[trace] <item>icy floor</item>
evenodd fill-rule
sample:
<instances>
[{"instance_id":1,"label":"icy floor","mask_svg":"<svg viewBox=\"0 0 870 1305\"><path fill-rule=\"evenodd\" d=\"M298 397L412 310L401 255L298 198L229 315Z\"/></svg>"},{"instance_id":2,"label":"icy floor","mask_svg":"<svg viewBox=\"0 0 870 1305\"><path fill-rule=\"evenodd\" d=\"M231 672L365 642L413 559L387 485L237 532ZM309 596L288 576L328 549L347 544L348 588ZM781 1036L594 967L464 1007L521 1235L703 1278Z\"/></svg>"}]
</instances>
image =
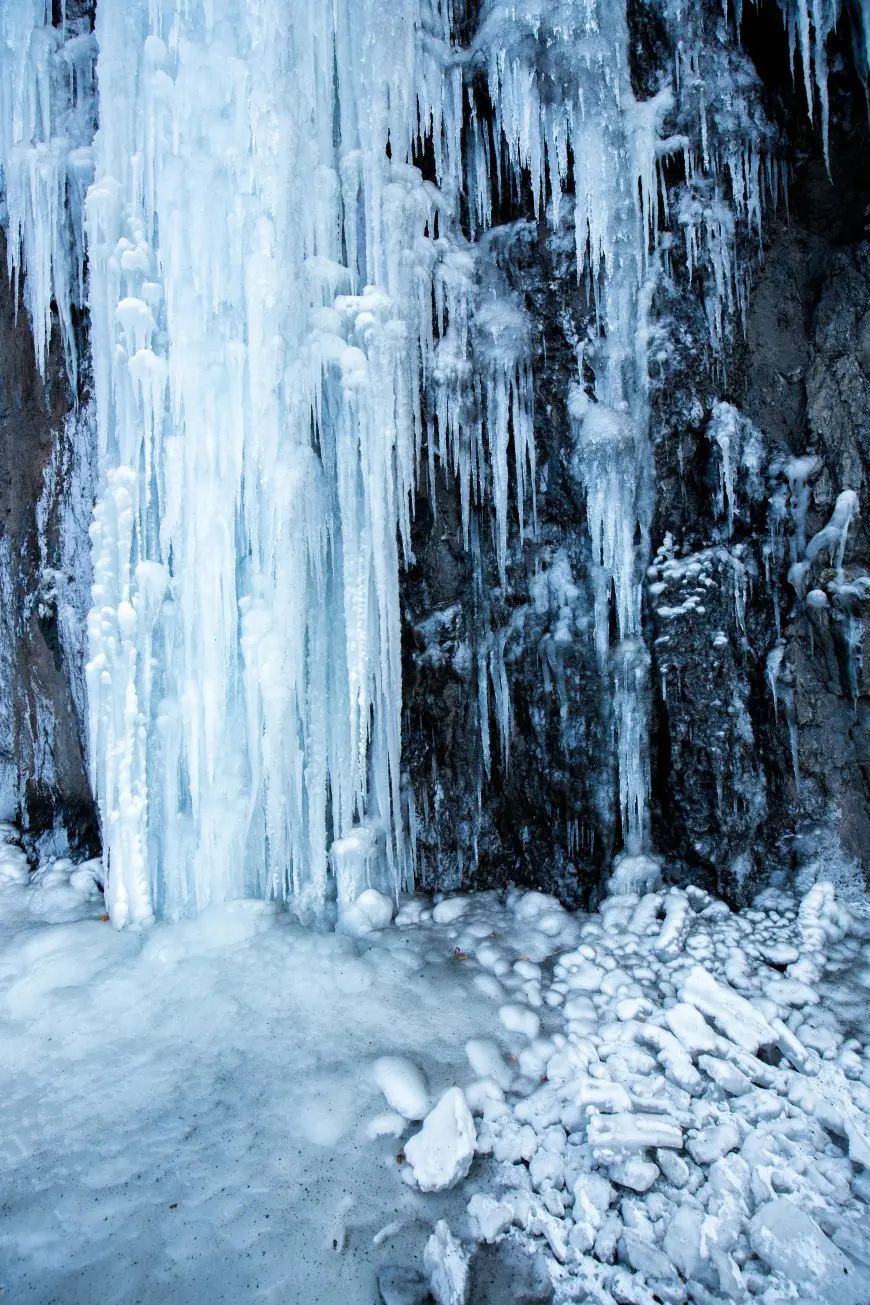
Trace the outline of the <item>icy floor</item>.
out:
<instances>
[{"instance_id":1,"label":"icy floor","mask_svg":"<svg viewBox=\"0 0 870 1305\"><path fill-rule=\"evenodd\" d=\"M29 878L19 849L3 846L0 855L0 1278L8 1302L281 1302L285 1305L374 1305L378 1269L391 1263L424 1270L442 1305L458 1305L475 1242L510 1240L542 1254L559 1300L623 1303L750 1301L867 1305L870 1300L870 1035L867 1031L868 929L821 884L800 899L769 889L752 911L736 914L699 892L635 892L609 898L596 917L570 916L538 894L406 902L391 926L361 938L306 933L260 904L241 902L184 925L120 934L100 918L103 902L88 872L60 863Z\"/></svg>"}]
</instances>

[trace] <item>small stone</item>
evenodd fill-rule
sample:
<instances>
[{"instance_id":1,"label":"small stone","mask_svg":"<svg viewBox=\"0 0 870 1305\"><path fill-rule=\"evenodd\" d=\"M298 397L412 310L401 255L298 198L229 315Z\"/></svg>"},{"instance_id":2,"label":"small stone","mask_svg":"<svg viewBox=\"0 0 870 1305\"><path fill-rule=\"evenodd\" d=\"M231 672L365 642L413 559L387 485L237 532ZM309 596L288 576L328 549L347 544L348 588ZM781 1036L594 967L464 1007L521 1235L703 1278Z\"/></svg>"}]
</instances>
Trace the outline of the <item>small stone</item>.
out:
<instances>
[{"instance_id":1,"label":"small stone","mask_svg":"<svg viewBox=\"0 0 870 1305\"><path fill-rule=\"evenodd\" d=\"M475 1305L549 1305L553 1298L553 1288L543 1254L530 1255L508 1239L496 1244L479 1247L472 1256L469 1271L469 1300Z\"/></svg>"},{"instance_id":2,"label":"small stone","mask_svg":"<svg viewBox=\"0 0 870 1305\"><path fill-rule=\"evenodd\" d=\"M431 1305L432 1299L427 1281L419 1271L403 1266L385 1266L378 1271L377 1281L382 1305Z\"/></svg>"}]
</instances>

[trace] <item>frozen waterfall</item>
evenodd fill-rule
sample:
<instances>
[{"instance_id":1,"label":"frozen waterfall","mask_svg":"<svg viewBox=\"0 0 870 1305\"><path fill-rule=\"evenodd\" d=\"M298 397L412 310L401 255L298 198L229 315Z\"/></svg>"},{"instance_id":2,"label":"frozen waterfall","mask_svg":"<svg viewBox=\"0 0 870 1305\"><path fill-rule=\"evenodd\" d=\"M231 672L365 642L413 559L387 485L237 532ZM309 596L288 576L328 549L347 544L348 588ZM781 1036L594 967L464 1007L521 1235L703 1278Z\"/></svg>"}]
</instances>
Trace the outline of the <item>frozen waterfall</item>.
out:
<instances>
[{"instance_id":1,"label":"frozen waterfall","mask_svg":"<svg viewBox=\"0 0 870 1305\"><path fill-rule=\"evenodd\" d=\"M21 276L42 360L56 303L71 378L77 370L76 305L88 305L98 436L98 496L91 532L94 578L87 667L89 746L114 923L139 923L252 893L287 900L303 919L322 913L331 869L348 893L360 878L391 892L413 882L414 798L402 769L400 570L410 555L415 492L422 478L456 477L466 544L473 515L490 530L499 573L535 528L534 322L504 277L490 231L502 196L529 193L537 219L552 231L574 226L577 269L595 303L596 329L578 345L578 370L568 403L591 534L594 642L612 733L622 838L629 851L643 851L648 838L647 659L640 612L652 499L646 387L650 300L655 277L669 274L663 158L682 159L687 181L675 225L682 229L688 262L711 267L707 307L713 346L743 295L734 250L736 219L755 227L765 195L776 195L780 176L761 127L748 127L738 94L716 119L707 103L719 69L693 38L693 14L678 0L663 7L680 34L675 83L641 104L632 92L624 5L606 0L484 2L470 44L457 44L461 0L98 0L95 33L71 12L55 27L46 0L20 0L0 16L0 143L12 273ZM810 99L824 91L823 22L787 5L790 35L804 62ZM510 748L508 691L495 693L503 748ZM492 103L492 130L478 115L474 80ZM481 724L489 764L488 686L483 666Z\"/></svg>"}]
</instances>

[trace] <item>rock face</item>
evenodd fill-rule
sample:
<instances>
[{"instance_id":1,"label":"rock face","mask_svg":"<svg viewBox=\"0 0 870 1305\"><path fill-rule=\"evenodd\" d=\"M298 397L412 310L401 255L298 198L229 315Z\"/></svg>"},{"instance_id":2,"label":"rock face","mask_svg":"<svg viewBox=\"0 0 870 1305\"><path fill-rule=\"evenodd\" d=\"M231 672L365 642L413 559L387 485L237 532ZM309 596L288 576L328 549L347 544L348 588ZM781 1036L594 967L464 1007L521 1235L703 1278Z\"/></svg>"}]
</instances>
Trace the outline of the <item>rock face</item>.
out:
<instances>
[{"instance_id":1,"label":"rock face","mask_svg":"<svg viewBox=\"0 0 870 1305\"><path fill-rule=\"evenodd\" d=\"M867 124L846 35L831 83L830 177L801 95L789 82L787 41L775 5L745 12L741 40L763 81L758 94L775 127L776 150L795 161L787 208L765 215L763 247L747 233L737 239L745 301L716 354L710 348L709 292L702 275L688 276L681 250L672 250L673 276L660 279L653 301L653 328L666 342L650 364L652 469L651 572L645 594L645 632L650 654L651 841L671 877L687 878L740 900L761 864L808 858L835 876L870 868L870 716L862 648L870 604L862 578L870 568L870 542L860 514L850 523L841 574L826 548L820 551L799 594L788 575L805 545L828 523L842 490L854 490L866 511L870 446L870 318L867 313L870 248L865 239ZM503 586L490 566L486 591L475 590L450 487L440 487L437 511L417 515L414 567L406 578L406 761L418 800L420 878L429 886L489 886L512 880L558 893L568 903L594 900L622 834L614 804L614 738L592 649L589 529L582 487L572 473L573 441L565 401L591 314L569 250L546 238L520 203L503 216L515 221L507 273L538 324L536 434L540 475L537 537L515 554ZM659 5L630 5L636 95L651 96L672 53ZM489 679L491 755L489 774L481 754L478 673L481 662ZM503 666L510 705L510 744L502 754L497 736L498 674ZM803 491L793 464L808 455L812 460ZM680 203L679 182L669 183L672 212Z\"/></svg>"},{"instance_id":2,"label":"rock face","mask_svg":"<svg viewBox=\"0 0 870 1305\"><path fill-rule=\"evenodd\" d=\"M761 858L807 852L830 874L848 874L848 859L870 869L870 803L867 686L861 655L868 610L864 576L870 563L866 526L857 514L850 523L842 567L823 549L796 589L791 569L805 546L829 521L842 490L854 490L866 509L868 438L867 279L870 248L863 237L868 184L860 160L866 139L865 119L855 111L855 87L846 74L831 80L834 105L830 177L789 89L778 78L783 39L778 27L753 15L743 35L777 98L782 132L804 156L790 188L790 214L768 223L763 262L754 272L743 339L736 338L724 374L703 376L691 362L698 327L684 338L685 355L654 399L657 492L653 547L672 536L648 598L653 631L655 845L728 895L738 896ZM734 504L725 503L725 470L715 411L723 398L736 407L731 443ZM693 587L707 615L702 622L686 611L671 615Z\"/></svg>"},{"instance_id":3,"label":"rock face","mask_svg":"<svg viewBox=\"0 0 870 1305\"><path fill-rule=\"evenodd\" d=\"M84 597L89 587L88 529L90 512L86 440L71 439L76 421L86 434L86 413L72 416L62 353L55 337L50 354L45 385L37 374L32 337L24 311L16 313L12 289L5 275L0 276L0 512L0 659L0 814L4 820L19 819L30 837L90 855L97 847L97 832L83 752ZM0 262L5 263L5 242L0 237Z\"/></svg>"}]
</instances>

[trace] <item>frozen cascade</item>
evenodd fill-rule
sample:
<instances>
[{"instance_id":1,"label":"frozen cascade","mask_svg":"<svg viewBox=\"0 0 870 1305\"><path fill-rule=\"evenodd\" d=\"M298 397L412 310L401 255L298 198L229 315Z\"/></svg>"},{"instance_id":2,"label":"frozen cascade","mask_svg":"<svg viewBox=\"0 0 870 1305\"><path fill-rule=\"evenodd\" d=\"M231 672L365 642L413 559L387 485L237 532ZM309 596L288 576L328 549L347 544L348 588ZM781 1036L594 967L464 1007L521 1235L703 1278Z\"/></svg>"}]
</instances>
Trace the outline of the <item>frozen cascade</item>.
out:
<instances>
[{"instance_id":1,"label":"frozen cascade","mask_svg":"<svg viewBox=\"0 0 870 1305\"><path fill-rule=\"evenodd\" d=\"M651 509L646 366L653 281L673 274L659 224L671 220L661 162L681 158L686 178L672 220L684 233L689 270L707 264L706 308L714 351L746 295L735 252L735 222L759 229L763 202L779 195L782 178L745 58L729 46L708 46L684 0L669 0L662 12L679 37L673 83L643 103L631 93L625 8L598 0L482 5L469 47L453 45L460 6L450 0L403 0L395 5L264 0L99 0L95 34L78 18L54 27L45 0L29 0L4 11L0 36L3 177L11 269L23 283L42 359L56 302L72 378L76 369L73 305L80 299L86 236L98 459L87 682L92 779L99 806L112 917L119 926L253 892L287 900L306 918L322 911L330 866L343 883L393 892L412 878L414 809L401 774L400 568L409 555L415 485L444 468L457 478L464 536L483 584L477 532L489 521L500 582L507 580L512 492L519 544L536 523L531 322L501 269L505 228L492 230L494 197L530 188L538 221L574 229L578 271L594 300L596 323L578 347L578 380L568 400L591 537L594 642L611 726L623 842L636 853L648 838L647 652L641 636L641 600ZM477 659L482 754L490 771L490 701L507 766L512 716L503 631ZM471 81L481 76L492 104L492 124L480 122ZM724 447L723 502L731 519L730 452ZM94 141L93 61L97 50L100 126ZM812 28L823 39L830 1Z\"/></svg>"},{"instance_id":2,"label":"frozen cascade","mask_svg":"<svg viewBox=\"0 0 870 1305\"><path fill-rule=\"evenodd\" d=\"M408 882L400 780L400 551L409 552L411 506L424 438L423 388L431 379L440 428L428 443L458 474L464 503L492 495L501 568L507 548L508 442L512 431L519 505L534 478L527 335L519 311L491 305L477 327L481 401L469 423L460 401L469 372L477 252L466 247L452 217L458 186L461 68L448 60L446 16L411 2L384 13L373 5L243 3L153 6L101 0L97 17L101 122L96 142L96 179L86 203L102 487L92 530L95 575L88 672L93 776L103 824L113 919L120 925L250 892L291 899L299 914L316 914L324 902L331 838L346 839L361 820L378 831L385 888ZM420 123L434 141L441 190L410 164Z\"/></svg>"},{"instance_id":3,"label":"frozen cascade","mask_svg":"<svg viewBox=\"0 0 870 1305\"><path fill-rule=\"evenodd\" d=\"M94 362L103 486L92 529L95 577L88 672L93 769L104 833L113 919L121 925L252 891L290 898L303 916L319 911L324 899L331 837L346 839L361 820L379 830L388 888L408 881L400 779L399 543L409 549L410 511L427 420L427 447L458 474L467 536L470 500L492 499L499 571L507 558L508 443L520 519L535 486L528 331L521 308L502 293L486 240L467 246L455 216L460 177L462 60L449 56L447 14L405 4L387 21L370 7L293 6L282 22L267 3L154 9L102 0L97 21L101 115L94 184L87 201ZM621 457L618 535L619 564L600 558L618 577L622 649L613 673L623 821L629 843L642 841L647 790L643 685L635 531L645 532L642 282L657 190L656 129L668 95L642 107L630 95L624 13L584 3L552 36L573 74L573 95L554 107L539 95L533 62L537 14L488 6L471 55L483 63L516 182L527 167L540 205L549 186L557 222L569 141L582 174L575 214L579 261L596 284L602 334L595 406L633 433ZM420 124L432 136L439 188L410 165ZM468 168L481 178L488 167L481 141L472 141ZM608 490L601 468L588 481L591 503ZM216 205L231 216L226 228L203 220ZM420 396L430 382L437 432ZM473 357L476 401L467 402ZM481 200L479 227L492 218Z\"/></svg>"}]
</instances>

